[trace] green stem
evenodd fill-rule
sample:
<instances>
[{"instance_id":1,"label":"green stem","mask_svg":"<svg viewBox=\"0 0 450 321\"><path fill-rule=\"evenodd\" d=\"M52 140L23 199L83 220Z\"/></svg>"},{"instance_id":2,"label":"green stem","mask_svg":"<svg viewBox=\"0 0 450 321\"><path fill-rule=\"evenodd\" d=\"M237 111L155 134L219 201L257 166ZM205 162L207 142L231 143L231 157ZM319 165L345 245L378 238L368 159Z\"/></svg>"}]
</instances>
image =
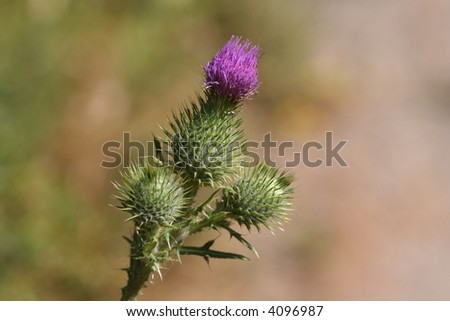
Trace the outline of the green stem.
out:
<instances>
[{"instance_id":1,"label":"green stem","mask_svg":"<svg viewBox=\"0 0 450 321\"><path fill-rule=\"evenodd\" d=\"M133 234L133 238L130 242L131 249L130 258L130 265L128 269L127 268L128 280L127 284L122 290L122 294L121 301L134 301L139 294L142 288L152 272L151 265L146 264L145 260L143 260L143 244L142 236L138 233L138 229L136 227Z\"/></svg>"},{"instance_id":2,"label":"green stem","mask_svg":"<svg viewBox=\"0 0 450 321\"><path fill-rule=\"evenodd\" d=\"M122 294L121 301L135 301L137 296L139 295L141 290L144 286L148 279L152 271L150 267L145 264L142 260L140 266L135 266L129 269L128 274L128 282L126 286L122 290ZM131 259L130 265L137 265L132 262L136 262L137 260Z\"/></svg>"},{"instance_id":3,"label":"green stem","mask_svg":"<svg viewBox=\"0 0 450 321\"><path fill-rule=\"evenodd\" d=\"M121 301L131 301L135 300L151 275L159 269L153 267L155 262L148 262L148 257L144 260L144 244L152 244L151 248L153 253L163 250L168 250L168 246L167 241L162 241L159 229L162 227L155 227L155 229L140 229L136 226L131 243L130 267L127 269L128 279L127 285L122 290ZM226 212L218 211L212 213L196 222L191 221L189 225L179 231L177 235L173 235L172 249L180 246L189 235L199 232L205 228L219 226L227 214ZM199 248L189 247L181 247L180 254L201 255L205 258L209 257L214 258L229 258L246 259L245 257L235 254L221 252L205 249L201 252ZM147 234L143 235L138 232L141 230L145 230ZM163 261L155 263L165 263ZM159 241L151 241L151 239Z\"/></svg>"},{"instance_id":4,"label":"green stem","mask_svg":"<svg viewBox=\"0 0 450 321\"><path fill-rule=\"evenodd\" d=\"M218 212L213 212L208 216L206 216L200 220L193 222L193 221L187 226L181 230L178 237L176 237L177 244L181 244L186 237L192 234L198 233L205 228L212 228L216 226L220 226L220 221L221 223L228 213L223 211L216 211Z\"/></svg>"}]
</instances>

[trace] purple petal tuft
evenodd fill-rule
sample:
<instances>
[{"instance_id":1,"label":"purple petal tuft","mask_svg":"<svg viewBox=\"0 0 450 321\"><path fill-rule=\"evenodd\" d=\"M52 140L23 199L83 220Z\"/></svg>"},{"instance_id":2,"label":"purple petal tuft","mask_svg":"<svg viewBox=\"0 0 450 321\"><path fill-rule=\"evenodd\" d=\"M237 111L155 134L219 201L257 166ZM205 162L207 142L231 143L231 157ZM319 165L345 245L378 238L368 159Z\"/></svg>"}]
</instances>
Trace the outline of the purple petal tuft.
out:
<instances>
[{"instance_id":1,"label":"purple petal tuft","mask_svg":"<svg viewBox=\"0 0 450 321\"><path fill-rule=\"evenodd\" d=\"M251 44L248 40L241 43L241 37L232 36L230 40L225 45L204 68L206 80L205 83L206 88L210 88L214 92L219 95L228 97L235 101L240 101L254 95L259 85L257 65L260 55L260 48Z\"/></svg>"}]
</instances>

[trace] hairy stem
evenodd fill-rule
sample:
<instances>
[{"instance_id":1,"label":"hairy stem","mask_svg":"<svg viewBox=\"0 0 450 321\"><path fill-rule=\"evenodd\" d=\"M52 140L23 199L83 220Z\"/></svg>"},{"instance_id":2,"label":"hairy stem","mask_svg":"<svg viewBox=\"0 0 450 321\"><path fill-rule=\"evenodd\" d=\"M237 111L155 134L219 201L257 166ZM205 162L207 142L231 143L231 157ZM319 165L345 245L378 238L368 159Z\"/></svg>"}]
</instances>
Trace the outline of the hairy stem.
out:
<instances>
[{"instance_id":1,"label":"hairy stem","mask_svg":"<svg viewBox=\"0 0 450 321\"><path fill-rule=\"evenodd\" d=\"M227 213L222 211L215 211L195 221L191 221L167 239L161 234L162 229L158 226L141 228L136 225L132 240L130 240L131 246L130 265L127 271L128 277L128 281L126 285L122 290L121 301L135 301L141 290L145 285L152 273L159 272L159 266L164 264L176 252L182 255L191 254L195 254L194 248L182 247L184 240L190 235L199 232L205 228L220 226L224 219ZM208 249L209 253L206 253L208 257L216 257L223 256L223 253L216 252ZM158 253L167 253L167 256L158 256Z\"/></svg>"},{"instance_id":2,"label":"hairy stem","mask_svg":"<svg viewBox=\"0 0 450 321\"><path fill-rule=\"evenodd\" d=\"M122 290L122 294L121 301L134 301L139 294L146 281L147 281L152 271L151 265L148 265L146 261L143 259L144 255L143 250L144 250L142 237L136 227L133 234L133 238L130 243L131 247L130 260L130 265L128 269L127 268L128 280L127 284Z\"/></svg>"},{"instance_id":3,"label":"hairy stem","mask_svg":"<svg viewBox=\"0 0 450 321\"><path fill-rule=\"evenodd\" d=\"M142 263L138 265L140 266L136 266L136 260L131 259L131 265L135 265L132 269L130 265L130 269L128 274L128 282L126 286L122 290L122 294L121 301L134 301L139 294L142 289L149 278L150 274L152 273L152 269L148 266L143 261L139 261ZM132 273L129 272L133 271Z\"/></svg>"}]
</instances>

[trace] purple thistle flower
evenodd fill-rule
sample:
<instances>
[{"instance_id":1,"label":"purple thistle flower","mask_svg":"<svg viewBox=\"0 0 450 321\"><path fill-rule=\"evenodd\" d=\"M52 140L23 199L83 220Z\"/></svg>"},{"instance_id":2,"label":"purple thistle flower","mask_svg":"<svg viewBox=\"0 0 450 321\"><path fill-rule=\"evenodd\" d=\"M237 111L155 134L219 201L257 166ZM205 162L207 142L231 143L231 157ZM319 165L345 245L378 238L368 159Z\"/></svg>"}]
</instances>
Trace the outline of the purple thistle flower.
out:
<instances>
[{"instance_id":1,"label":"purple thistle flower","mask_svg":"<svg viewBox=\"0 0 450 321\"><path fill-rule=\"evenodd\" d=\"M210 89L215 93L219 95L228 97L235 101L240 101L254 95L259 85L257 65L260 55L260 48L251 44L248 40L241 43L241 37L232 36L222 49L210 60L204 68L206 81L205 82L205 87Z\"/></svg>"}]
</instances>

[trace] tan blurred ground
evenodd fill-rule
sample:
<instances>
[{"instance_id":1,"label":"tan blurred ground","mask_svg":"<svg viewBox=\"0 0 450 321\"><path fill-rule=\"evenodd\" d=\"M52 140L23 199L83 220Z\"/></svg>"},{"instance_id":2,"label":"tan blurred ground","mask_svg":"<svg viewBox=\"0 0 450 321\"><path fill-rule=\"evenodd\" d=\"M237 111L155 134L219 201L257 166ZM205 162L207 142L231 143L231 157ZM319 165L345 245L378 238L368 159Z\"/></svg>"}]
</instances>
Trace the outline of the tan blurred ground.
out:
<instances>
[{"instance_id":1,"label":"tan blurred ground","mask_svg":"<svg viewBox=\"0 0 450 321\"><path fill-rule=\"evenodd\" d=\"M3 151L0 180L0 299L115 300L125 281L125 273L118 270L127 264L128 248L120 236L130 232L123 214L108 206L113 190L110 181L118 178L118 170L100 168L102 143L120 138L123 131L131 131L134 139L147 140L158 125L201 86L201 66L234 33L260 44L266 51L261 61L261 93L247 105L243 115L247 138L259 141L268 130L277 141L294 140L297 147L312 139L323 143L325 131L332 131L336 139L350 140L341 152L349 167L290 168L296 177L296 200L291 222L285 226L285 232L251 234L249 238L261 254L248 262L212 261L209 268L200 258L184 257L182 265L176 264L144 292L143 300L269 300L450 299L450 149L450 2L444 0L346 1L225 1L215 5L194 1L151 1L130 6L116 1L80 5L70 1L30 0L18 5L11 1L5 1L0 42L11 69L0 63L3 74L12 73L13 83L0 77L0 117ZM250 254L222 234L218 248ZM189 242L197 244L217 235L212 233ZM17 145L31 142L27 152L18 152ZM31 90L53 76L54 83Z\"/></svg>"},{"instance_id":2,"label":"tan blurred ground","mask_svg":"<svg viewBox=\"0 0 450 321\"><path fill-rule=\"evenodd\" d=\"M269 127L279 139L295 139L300 144L313 139L324 142L324 131L332 130L339 139L350 139L343 152L350 168L299 168L294 170L298 181L296 209L291 224L286 226L286 231L274 237L267 233L252 238L261 250L261 259L246 264L214 262L210 274L204 266L196 267L189 262L170 271L165 281L144 297L154 299L158 298L231 299L449 299L450 295L450 170L449 82L450 68L450 38L445 30L450 30L450 3L443 1L324 1L318 10L313 25L311 58L315 71L327 81L345 82L345 97L326 106L314 106L318 108L330 108L325 119L312 119L309 131L297 126L306 122L304 118L315 118L319 112L310 108L301 108L295 100L277 104L264 127L253 124L261 134ZM259 115L257 98L245 118L250 121ZM273 79L267 78L263 89L269 90ZM184 285L173 293L178 281Z\"/></svg>"}]
</instances>

